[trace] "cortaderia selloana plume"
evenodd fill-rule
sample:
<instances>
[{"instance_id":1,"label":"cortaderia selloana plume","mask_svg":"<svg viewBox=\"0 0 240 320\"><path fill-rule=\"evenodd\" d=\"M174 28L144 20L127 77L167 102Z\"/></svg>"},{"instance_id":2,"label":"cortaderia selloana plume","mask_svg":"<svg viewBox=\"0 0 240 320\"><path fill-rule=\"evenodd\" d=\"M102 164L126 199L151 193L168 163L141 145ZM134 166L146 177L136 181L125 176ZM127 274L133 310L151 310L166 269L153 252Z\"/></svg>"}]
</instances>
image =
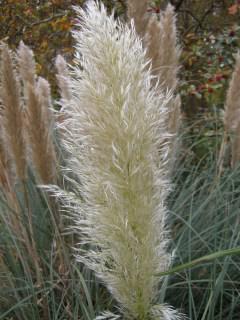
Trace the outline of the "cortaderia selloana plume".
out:
<instances>
[{"instance_id":1,"label":"cortaderia selloana plume","mask_svg":"<svg viewBox=\"0 0 240 320\"><path fill-rule=\"evenodd\" d=\"M168 135L166 127L167 105L172 97L159 93L159 87L152 87L151 62L146 59L147 55L141 40L137 35L133 24L127 26L114 19L114 14L108 16L106 10L102 4L90 1L84 10L76 8L79 20L74 36L76 43L75 65L71 68L68 81L71 92L70 99L61 99L63 117L59 129L67 155L66 179L74 180L72 187L74 191L70 196L66 191L54 188L56 195L63 198L68 213L73 219L72 227L79 236L76 259L93 270L108 288L119 305L119 316L125 319L163 319L168 320L179 319L183 317L169 305L157 304L157 295L161 280L154 275L167 269L171 261L171 255L167 251L169 237L166 222L167 211L164 203L169 191L169 182L164 172L168 155ZM99 318L117 318L112 313L104 312Z\"/></svg>"}]
</instances>

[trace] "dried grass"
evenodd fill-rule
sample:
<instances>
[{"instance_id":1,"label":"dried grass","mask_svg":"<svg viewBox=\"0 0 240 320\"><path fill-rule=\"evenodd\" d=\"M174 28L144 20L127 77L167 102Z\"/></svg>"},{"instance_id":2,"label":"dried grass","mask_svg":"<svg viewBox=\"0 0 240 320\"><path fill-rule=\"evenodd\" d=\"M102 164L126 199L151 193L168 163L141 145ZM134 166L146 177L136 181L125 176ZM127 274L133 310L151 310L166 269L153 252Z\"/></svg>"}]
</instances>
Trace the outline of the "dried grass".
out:
<instances>
[{"instance_id":1,"label":"dried grass","mask_svg":"<svg viewBox=\"0 0 240 320\"><path fill-rule=\"evenodd\" d=\"M4 154L6 154L9 149L8 153L10 158L12 168L13 168L16 174L16 177L24 182L26 170L26 147L24 139L24 132L23 134L24 126L24 114L23 105L20 96L19 80L16 73L14 64L12 54L6 45L2 45L1 66L1 98L3 106L2 114L3 136L3 144Z\"/></svg>"},{"instance_id":2,"label":"dried grass","mask_svg":"<svg viewBox=\"0 0 240 320\"><path fill-rule=\"evenodd\" d=\"M178 135L182 120L181 113L181 100L180 95L176 95L178 80L177 76L179 68L180 47L179 47L177 39L176 18L173 5L168 5L166 9L160 15L160 20L158 20L156 15L151 17L147 26L146 34L144 43L147 49L147 53L152 63L152 72L155 77L153 80L153 86L158 85L159 91L167 95L169 91L173 93L173 97L169 100L168 105L169 112L166 126L171 136L169 140L169 160L171 164L168 168L173 168L175 159L179 148L178 145L179 140Z\"/></svg>"},{"instance_id":3,"label":"dried grass","mask_svg":"<svg viewBox=\"0 0 240 320\"><path fill-rule=\"evenodd\" d=\"M33 52L22 42L21 43L18 50L18 60L21 76L24 86L24 97L26 105L26 124L27 138L31 155L31 159L41 183L48 184L54 182L56 177L56 156L54 148L52 133L52 124L53 118L50 111L51 103L51 98L50 87L47 81L42 78L37 78L35 71L35 64Z\"/></svg>"},{"instance_id":4,"label":"dried grass","mask_svg":"<svg viewBox=\"0 0 240 320\"><path fill-rule=\"evenodd\" d=\"M158 42L159 49L158 62L155 63L158 64L159 78L161 86L166 90L175 90L178 82L177 75L179 68L180 47L177 42L176 17L173 6L169 4L165 10L160 15L160 23L159 27L160 31L160 38Z\"/></svg>"},{"instance_id":5,"label":"dried grass","mask_svg":"<svg viewBox=\"0 0 240 320\"><path fill-rule=\"evenodd\" d=\"M129 20L133 19L134 20L135 28L138 34L141 38L144 38L148 21L147 10L148 4L148 0L140 0L142 1L136 0L128 0L127 5L128 12L127 12Z\"/></svg>"},{"instance_id":6,"label":"dried grass","mask_svg":"<svg viewBox=\"0 0 240 320\"><path fill-rule=\"evenodd\" d=\"M218 159L218 173L220 176L223 170L226 158L230 158L231 167L235 167L239 163L240 157L240 119L240 99L239 91L240 75L240 52L236 56L236 61L234 70L230 81L229 86L227 93L225 105L224 122L224 133Z\"/></svg>"},{"instance_id":7,"label":"dried grass","mask_svg":"<svg viewBox=\"0 0 240 320\"><path fill-rule=\"evenodd\" d=\"M226 102L225 104L224 125L225 129L230 135L230 133L235 131L238 125L240 116L240 104L239 100L240 94L239 95L240 71L240 54L239 52L236 56L236 62L233 74L231 80L229 84L229 88L227 92Z\"/></svg>"},{"instance_id":8,"label":"dried grass","mask_svg":"<svg viewBox=\"0 0 240 320\"><path fill-rule=\"evenodd\" d=\"M58 55L55 62L55 66L57 70L57 75L58 85L60 90L61 98L68 101L69 100L71 100L72 95L70 87L69 74L69 72L66 61L65 60L61 55Z\"/></svg>"},{"instance_id":9,"label":"dried grass","mask_svg":"<svg viewBox=\"0 0 240 320\"><path fill-rule=\"evenodd\" d=\"M27 134L31 147L31 151L32 161L35 168L42 183L46 184L53 183L55 176L55 170L54 166L56 163L54 148L49 136L49 129L46 125L45 116L45 112L42 97L40 94L41 90L37 91L35 86L28 84L27 89L28 94L27 101L27 117L26 115ZM42 86L41 82L37 85Z\"/></svg>"}]
</instances>

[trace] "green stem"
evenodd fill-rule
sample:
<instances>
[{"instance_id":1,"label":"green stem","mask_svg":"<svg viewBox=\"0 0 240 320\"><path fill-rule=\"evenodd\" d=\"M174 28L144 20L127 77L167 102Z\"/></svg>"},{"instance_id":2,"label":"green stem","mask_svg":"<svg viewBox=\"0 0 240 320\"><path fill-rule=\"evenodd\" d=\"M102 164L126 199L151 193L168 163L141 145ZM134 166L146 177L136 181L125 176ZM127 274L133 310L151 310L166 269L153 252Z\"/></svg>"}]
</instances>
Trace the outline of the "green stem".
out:
<instances>
[{"instance_id":1,"label":"green stem","mask_svg":"<svg viewBox=\"0 0 240 320\"><path fill-rule=\"evenodd\" d=\"M160 277L172 274L178 272L183 271L181 270L189 269L195 266L203 263L210 262L213 260L231 255L240 255L240 247L236 247L238 248L235 248L224 250L214 253L204 256L184 264L174 267L168 271L162 272L155 274L155 276Z\"/></svg>"}]
</instances>

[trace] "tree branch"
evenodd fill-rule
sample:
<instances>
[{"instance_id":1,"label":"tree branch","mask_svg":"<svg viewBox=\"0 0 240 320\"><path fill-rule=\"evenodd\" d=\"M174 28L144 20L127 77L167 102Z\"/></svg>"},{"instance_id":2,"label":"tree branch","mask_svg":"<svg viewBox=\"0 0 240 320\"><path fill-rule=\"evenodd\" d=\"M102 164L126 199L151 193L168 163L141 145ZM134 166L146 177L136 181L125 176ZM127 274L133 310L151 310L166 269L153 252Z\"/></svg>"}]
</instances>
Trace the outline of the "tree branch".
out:
<instances>
[{"instance_id":1,"label":"tree branch","mask_svg":"<svg viewBox=\"0 0 240 320\"><path fill-rule=\"evenodd\" d=\"M174 3L171 3L175 6L175 10L176 12L179 11L180 8L184 2L184 0L180 0L176 2L175 1L171 1Z\"/></svg>"},{"instance_id":2,"label":"tree branch","mask_svg":"<svg viewBox=\"0 0 240 320\"><path fill-rule=\"evenodd\" d=\"M31 27L46 23L50 22L56 19L67 15L68 12L66 12L62 13L56 14L48 18L34 22L30 23L22 17L20 15L16 15L16 17L20 19L25 25L27 28L31 28Z\"/></svg>"}]
</instances>

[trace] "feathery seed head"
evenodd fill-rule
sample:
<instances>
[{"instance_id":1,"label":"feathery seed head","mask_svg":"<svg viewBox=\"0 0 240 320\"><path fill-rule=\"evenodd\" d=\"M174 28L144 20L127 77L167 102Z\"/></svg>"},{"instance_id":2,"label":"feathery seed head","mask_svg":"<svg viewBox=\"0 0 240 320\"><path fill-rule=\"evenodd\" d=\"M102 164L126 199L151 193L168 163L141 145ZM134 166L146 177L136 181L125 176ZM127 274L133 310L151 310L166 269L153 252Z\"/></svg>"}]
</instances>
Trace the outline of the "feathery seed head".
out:
<instances>
[{"instance_id":1,"label":"feathery seed head","mask_svg":"<svg viewBox=\"0 0 240 320\"><path fill-rule=\"evenodd\" d=\"M231 80L229 84L229 88L227 92L226 103L225 107L224 122L225 130L229 133L233 132L237 128L239 121L240 114L239 93L240 71L240 52L238 52L235 59L236 59L235 67L232 76Z\"/></svg>"},{"instance_id":2,"label":"feathery seed head","mask_svg":"<svg viewBox=\"0 0 240 320\"><path fill-rule=\"evenodd\" d=\"M58 55L56 59L55 64L57 70L57 74L58 86L59 86L62 99L69 100L71 99L70 83L69 78L69 72L66 61L65 60L61 55Z\"/></svg>"},{"instance_id":3,"label":"feathery seed head","mask_svg":"<svg viewBox=\"0 0 240 320\"><path fill-rule=\"evenodd\" d=\"M160 14L159 31L160 38L158 42L159 44L159 62L158 60L159 68L159 76L160 82L162 89L175 91L178 83L178 79L177 75L179 68L179 59L181 52L180 46L178 44L177 32L176 21L176 15L174 9L174 7L169 3L165 10Z\"/></svg>"},{"instance_id":4,"label":"feathery seed head","mask_svg":"<svg viewBox=\"0 0 240 320\"><path fill-rule=\"evenodd\" d=\"M9 157L17 178L23 181L25 178L26 161L25 158L25 146L23 130L23 107L20 95L20 91L18 79L13 59L12 54L6 45L2 45L1 48L1 94L2 113L1 118L3 129L2 127L3 137L3 144L6 154L9 148Z\"/></svg>"},{"instance_id":5,"label":"feathery seed head","mask_svg":"<svg viewBox=\"0 0 240 320\"><path fill-rule=\"evenodd\" d=\"M233 139L232 140L231 150L232 154L231 153L232 158L231 161L231 165L234 169L238 164L239 166L240 156L240 121L238 121L238 124L235 130Z\"/></svg>"},{"instance_id":6,"label":"feathery seed head","mask_svg":"<svg viewBox=\"0 0 240 320\"><path fill-rule=\"evenodd\" d=\"M240 156L240 142L239 138L240 128L240 121L239 119L240 115L239 92L240 70L240 52L238 52L235 57L236 60L234 69L227 93L225 105L224 120L224 130L225 128L224 136L220 150L219 161L219 171L221 172L223 165L224 160L227 155L227 151L230 150L231 158L231 166L234 167L239 164Z\"/></svg>"},{"instance_id":7,"label":"feathery seed head","mask_svg":"<svg viewBox=\"0 0 240 320\"><path fill-rule=\"evenodd\" d=\"M76 229L80 235L81 246L77 259L95 271L106 284L114 296L119 302L126 317L142 320L151 317L151 311L159 281L154 277L155 273L164 270L168 267L170 259L167 253L168 235L165 224L166 216L165 201L170 184L165 179L163 163L167 153L165 119L167 115L165 98L158 94L157 88L152 88L152 77L142 44L133 27L129 28L114 20L113 14L109 18L105 9L92 1L88 3L86 11L76 9L80 17L79 23L80 31L74 31L77 52L71 78L72 98L70 103L63 100L63 111L66 115L65 120L59 125L63 129L63 142L69 155L67 169L82 183L76 186L76 194L81 194L83 201L73 201L72 207ZM67 200L68 196L61 191L68 210L72 199ZM92 248L84 251L84 244L88 244Z\"/></svg>"},{"instance_id":8,"label":"feathery seed head","mask_svg":"<svg viewBox=\"0 0 240 320\"><path fill-rule=\"evenodd\" d=\"M146 35L144 42L147 49L147 54L152 63L152 73L157 77L153 80L153 84L158 84L159 89L165 93L170 91L174 94L168 104L168 117L166 121L167 129L172 135L169 140L169 162L166 167L167 174L171 174L174 164L178 147L179 139L177 137L181 123L181 103L180 96L175 94L178 82L177 74L179 68L178 66L180 53L180 49L177 43L176 18L173 6L169 4L165 10L160 15L160 22L156 16L154 16L150 19L147 28Z\"/></svg>"},{"instance_id":9,"label":"feathery seed head","mask_svg":"<svg viewBox=\"0 0 240 320\"><path fill-rule=\"evenodd\" d=\"M49 129L53 127L53 117L51 107L52 107L51 96L51 91L49 83L47 80L41 77L39 77L36 84L36 90L38 93L39 99L42 107L42 120L45 124L47 129L48 128Z\"/></svg>"},{"instance_id":10,"label":"feathery seed head","mask_svg":"<svg viewBox=\"0 0 240 320\"><path fill-rule=\"evenodd\" d=\"M55 169L56 165L56 160L54 147L52 138L53 120L50 108L51 106L51 96L49 83L45 79L36 76L35 63L34 56L32 50L22 42L21 42L18 49L18 62L21 76L24 88L24 98L26 106L26 117L25 117L27 137L29 144L29 149L31 156L32 163L36 170L37 175L41 182L46 184L53 182L56 173Z\"/></svg>"},{"instance_id":11,"label":"feathery seed head","mask_svg":"<svg viewBox=\"0 0 240 320\"><path fill-rule=\"evenodd\" d=\"M18 50L18 62L20 74L24 82L28 82L32 84L35 82L35 63L33 51L21 41Z\"/></svg>"},{"instance_id":12,"label":"feathery seed head","mask_svg":"<svg viewBox=\"0 0 240 320\"><path fill-rule=\"evenodd\" d=\"M147 53L149 58L151 59L152 65L152 71L154 75L158 76L159 74L159 50L160 50L159 46L161 45L160 40L160 34L161 30L160 28L160 24L156 16L154 14L149 20L147 27L146 37L144 42L147 49Z\"/></svg>"},{"instance_id":13,"label":"feathery seed head","mask_svg":"<svg viewBox=\"0 0 240 320\"><path fill-rule=\"evenodd\" d=\"M148 0L140 0L142 1L136 0L128 0L127 3L128 10L128 14L129 20L133 19L134 21L135 27L138 34L142 39L145 36L147 24L148 22L147 10L148 4Z\"/></svg>"},{"instance_id":14,"label":"feathery seed head","mask_svg":"<svg viewBox=\"0 0 240 320\"><path fill-rule=\"evenodd\" d=\"M56 162L54 148L51 138L50 129L48 103L48 92L46 92L46 83L44 79L40 79L36 86L27 83L27 90L28 94L27 99L27 131L32 153L32 161L38 175L42 183L48 184L54 181L55 175L55 168Z\"/></svg>"}]
</instances>

